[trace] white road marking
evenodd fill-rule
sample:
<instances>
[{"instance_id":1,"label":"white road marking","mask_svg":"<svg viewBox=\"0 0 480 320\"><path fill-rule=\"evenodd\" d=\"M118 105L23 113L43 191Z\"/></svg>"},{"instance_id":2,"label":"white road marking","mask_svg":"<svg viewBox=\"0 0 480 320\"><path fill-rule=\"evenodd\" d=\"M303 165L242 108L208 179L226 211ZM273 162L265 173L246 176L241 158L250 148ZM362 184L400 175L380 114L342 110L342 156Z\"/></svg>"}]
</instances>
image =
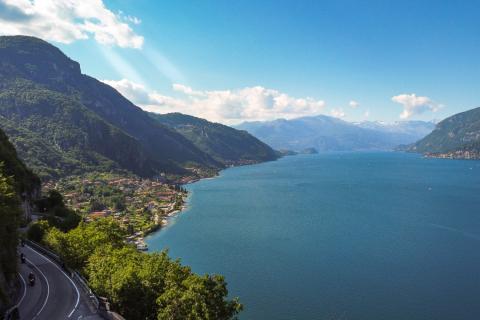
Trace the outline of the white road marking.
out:
<instances>
[{"instance_id":1,"label":"white road marking","mask_svg":"<svg viewBox=\"0 0 480 320\"><path fill-rule=\"evenodd\" d=\"M32 320L36 318L43 310L47 303L49 296L50 289L48 280L44 273L30 260L26 258L26 262L27 261L35 267L44 278L46 282L47 286L47 295L45 300L41 308L36 314L33 318Z\"/></svg>"},{"instance_id":2,"label":"white road marking","mask_svg":"<svg viewBox=\"0 0 480 320\"><path fill-rule=\"evenodd\" d=\"M23 283L24 289L23 294L19 301L15 306L16 307L18 307L23 301L26 295L27 287L26 281L25 280L21 274L19 272L18 274L20 277Z\"/></svg>"},{"instance_id":3,"label":"white road marking","mask_svg":"<svg viewBox=\"0 0 480 320\"><path fill-rule=\"evenodd\" d=\"M67 318L70 318L77 308L79 303L80 298L80 294L78 288L74 282L58 265L42 254L38 252L31 247L27 245L26 246L39 255L56 267L70 282L72 284L76 291L77 297L75 305L71 312L68 314Z\"/></svg>"}]
</instances>

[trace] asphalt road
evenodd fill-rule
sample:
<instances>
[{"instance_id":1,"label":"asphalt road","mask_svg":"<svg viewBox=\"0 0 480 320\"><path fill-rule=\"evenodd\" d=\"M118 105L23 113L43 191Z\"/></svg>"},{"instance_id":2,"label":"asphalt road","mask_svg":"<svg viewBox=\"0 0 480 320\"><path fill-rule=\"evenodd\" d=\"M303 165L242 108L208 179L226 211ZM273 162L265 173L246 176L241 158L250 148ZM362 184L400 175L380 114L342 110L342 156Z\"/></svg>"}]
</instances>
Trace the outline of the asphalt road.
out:
<instances>
[{"instance_id":1,"label":"asphalt road","mask_svg":"<svg viewBox=\"0 0 480 320\"><path fill-rule=\"evenodd\" d=\"M24 253L26 259L26 263L21 265L20 270L20 274L22 285L20 297L18 304L20 319L42 320L71 319L97 319L86 303L86 297L74 281L56 264L47 257L27 246L20 248L20 252ZM30 286L28 282L28 276L30 272L34 272L36 280L34 286Z\"/></svg>"}]
</instances>

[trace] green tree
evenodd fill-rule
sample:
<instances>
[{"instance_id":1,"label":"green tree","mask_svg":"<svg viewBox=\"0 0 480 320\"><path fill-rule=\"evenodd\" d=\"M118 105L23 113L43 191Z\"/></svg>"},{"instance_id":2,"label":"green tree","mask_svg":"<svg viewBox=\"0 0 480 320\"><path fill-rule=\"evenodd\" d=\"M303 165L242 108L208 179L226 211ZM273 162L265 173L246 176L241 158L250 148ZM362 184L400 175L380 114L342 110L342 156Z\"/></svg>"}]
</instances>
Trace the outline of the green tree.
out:
<instances>
[{"instance_id":1,"label":"green tree","mask_svg":"<svg viewBox=\"0 0 480 320\"><path fill-rule=\"evenodd\" d=\"M241 311L242 306L237 299L227 300L228 293L224 279L220 276L199 276L191 272L190 268L182 265L178 260L171 260L166 252L148 254L140 253L132 246L125 244L123 240L125 234L116 221L110 218L105 218L89 223L80 223L78 227L66 233L52 227L44 237L45 242L58 253L69 266L82 271L88 280L91 287L97 294L107 297L115 310L128 319L150 320L159 319L232 319Z\"/></svg>"},{"instance_id":2,"label":"green tree","mask_svg":"<svg viewBox=\"0 0 480 320\"><path fill-rule=\"evenodd\" d=\"M224 298L229 294L223 277L216 275L212 276L208 275L200 276L193 274L189 274L188 277L179 283L175 282L171 283L162 295L160 295L157 301L159 306L158 317L159 320L187 319L192 320L226 320L231 319L242 310L243 307L237 299L229 301Z\"/></svg>"},{"instance_id":3,"label":"green tree","mask_svg":"<svg viewBox=\"0 0 480 320\"><path fill-rule=\"evenodd\" d=\"M105 218L89 223L80 223L78 227L63 234L61 238L56 241L47 242L62 258L69 267L79 270L83 272L89 258L97 248L104 246L109 245L115 248L120 248L123 246L124 232L116 222L111 218Z\"/></svg>"},{"instance_id":4,"label":"green tree","mask_svg":"<svg viewBox=\"0 0 480 320\"><path fill-rule=\"evenodd\" d=\"M13 179L5 175L3 169L3 163L0 163L0 270L9 281L15 274L17 270L17 257L16 248L18 244L18 233L17 229L20 221L20 204L19 199L15 190Z\"/></svg>"},{"instance_id":5,"label":"green tree","mask_svg":"<svg viewBox=\"0 0 480 320\"><path fill-rule=\"evenodd\" d=\"M59 192L56 190L50 190L48 193L47 201L49 210L52 209L59 207L64 207L64 204L63 197L60 192Z\"/></svg>"},{"instance_id":6,"label":"green tree","mask_svg":"<svg viewBox=\"0 0 480 320\"><path fill-rule=\"evenodd\" d=\"M48 221L42 220L34 223L30 225L29 229L27 231L27 238L33 241L41 243L45 235L50 227Z\"/></svg>"}]
</instances>

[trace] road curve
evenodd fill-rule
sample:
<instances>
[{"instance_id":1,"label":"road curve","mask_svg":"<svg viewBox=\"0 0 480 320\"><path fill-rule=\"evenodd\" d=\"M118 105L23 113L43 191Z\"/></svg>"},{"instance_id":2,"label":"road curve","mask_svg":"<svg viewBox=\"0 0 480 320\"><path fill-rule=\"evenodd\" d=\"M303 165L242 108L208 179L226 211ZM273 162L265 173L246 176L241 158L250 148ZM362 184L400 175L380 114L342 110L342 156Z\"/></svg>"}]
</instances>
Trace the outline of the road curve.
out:
<instances>
[{"instance_id":1,"label":"road curve","mask_svg":"<svg viewBox=\"0 0 480 320\"><path fill-rule=\"evenodd\" d=\"M85 300L79 288L61 268L47 257L36 251L30 247L26 246L19 249L27 258L26 264L21 264L20 270L22 297L18 305L20 315L20 319L44 320L63 319L77 319L81 315L87 313L88 308L84 304ZM28 276L31 271L35 274L36 281L33 287L28 284Z\"/></svg>"}]
</instances>

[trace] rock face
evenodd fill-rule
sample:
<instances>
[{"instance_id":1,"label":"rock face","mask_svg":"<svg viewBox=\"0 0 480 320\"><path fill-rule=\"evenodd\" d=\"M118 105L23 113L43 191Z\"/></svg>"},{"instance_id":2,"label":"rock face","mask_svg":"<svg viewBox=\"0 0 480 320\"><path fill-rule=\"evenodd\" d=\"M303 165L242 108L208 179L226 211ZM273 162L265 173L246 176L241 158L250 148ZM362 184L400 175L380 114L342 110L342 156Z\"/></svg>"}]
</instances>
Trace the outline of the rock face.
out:
<instances>
[{"instance_id":1,"label":"rock face","mask_svg":"<svg viewBox=\"0 0 480 320\"><path fill-rule=\"evenodd\" d=\"M480 108L476 108L468 111L457 114L446 119L437 124L436 128L428 135L408 148L408 151L421 153L431 157L462 159L480 159Z\"/></svg>"},{"instance_id":2,"label":"rock face","mask_svg":"<svg viewBox=\"0 0 480 320\"><path fill-rule=\"evenodd\" d=\"M43 178L53 178L93 171L129 171L141 176L151 177L161 173L186 174L186 167L223 168L222 164L198 148L182 135L153 119L145 112L133 104L111 87L89 76L82 74L78 63L65 56L59 49L40 39L22 36L0 37L0 127L7 133L22 159Z\"/></svg>"}]
</instances>

